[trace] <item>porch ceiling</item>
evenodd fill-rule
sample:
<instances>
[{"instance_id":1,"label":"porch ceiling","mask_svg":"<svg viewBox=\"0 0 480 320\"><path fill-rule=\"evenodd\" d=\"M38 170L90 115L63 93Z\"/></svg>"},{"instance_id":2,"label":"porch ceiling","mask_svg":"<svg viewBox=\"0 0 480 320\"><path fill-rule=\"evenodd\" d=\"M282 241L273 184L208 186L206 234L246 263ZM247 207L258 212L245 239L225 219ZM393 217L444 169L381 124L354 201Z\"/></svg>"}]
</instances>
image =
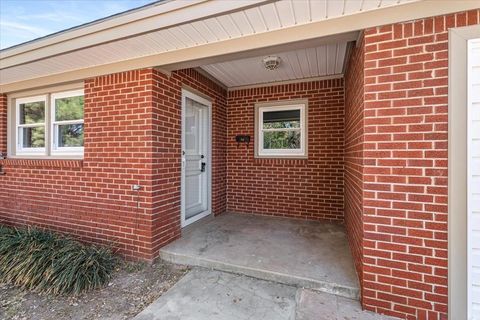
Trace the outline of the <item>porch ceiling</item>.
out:
<instances>
[{"instance_id":1,"label":"porch ceiling","mask_svg":"<svg viewBox=\"0 0 480 320\"><path fill-rule=\"evenodd\" d=\"M273 70L267 70L264 66L262 61L265 56L260 56L201 66L202 68L225 85L230 88L273 82L293 80L316 77L321 77L337 75L342 75L348 42L342 42L340 43L326 44L321 46L301 49L278 53L279 54L271 54L280 58L280 63L277 69Z\"/></svg>"}]
</instances>

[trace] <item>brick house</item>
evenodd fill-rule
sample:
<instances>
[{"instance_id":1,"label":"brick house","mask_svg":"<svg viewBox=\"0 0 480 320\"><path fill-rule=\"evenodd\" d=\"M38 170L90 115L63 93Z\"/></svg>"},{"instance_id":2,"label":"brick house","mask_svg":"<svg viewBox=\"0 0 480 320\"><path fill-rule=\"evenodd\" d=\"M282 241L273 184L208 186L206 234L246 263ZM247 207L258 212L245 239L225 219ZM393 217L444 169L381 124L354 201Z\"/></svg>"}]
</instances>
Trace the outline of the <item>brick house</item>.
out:
<instances>
[{"instance_id":1,"label":"brick house","mask_svg":"<svg viewBox=\"0 0 480 320\"><path fill-rule=\"evenodd\" d=\"M480 317L479 239L480 187L480 8L478 1L316 1L175 1L159 2L0 51L0 192L0 223L12 225L36 225L71 234L89 242L113 244L124 257L150 260L156 258L161 247L181 237L181 228L204 217L229 212L257 214L344 223L360 284L362 305L366 309L407 319L475 319Z\"/></svg>"}]
</instances>

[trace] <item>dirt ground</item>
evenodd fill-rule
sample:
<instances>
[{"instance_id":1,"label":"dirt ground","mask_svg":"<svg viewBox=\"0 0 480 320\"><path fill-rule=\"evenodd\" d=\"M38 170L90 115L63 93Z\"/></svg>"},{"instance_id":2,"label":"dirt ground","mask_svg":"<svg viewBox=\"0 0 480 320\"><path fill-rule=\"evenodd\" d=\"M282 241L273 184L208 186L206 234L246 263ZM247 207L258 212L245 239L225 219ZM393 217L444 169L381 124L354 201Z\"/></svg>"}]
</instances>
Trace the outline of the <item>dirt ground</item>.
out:
<instances>
[{"instance_id":1,"label":"dirt ground","mask_svg":"<svg viewBox=\"0 0 480 320\"><path fill-rule=\"evenodd\" d=\"M68 296L51 296L20 290L9 285L0 283L0 319L11 320L61 320L65 319L72 320L109 319L113 320L130 319L137 314L176 283L188 270L184 267L167 264L163 262L158 262L152 265L133 263L123 263L115 273L110 283L105 288L80 295L76 297Z\"/></svg>"}]
</instances>

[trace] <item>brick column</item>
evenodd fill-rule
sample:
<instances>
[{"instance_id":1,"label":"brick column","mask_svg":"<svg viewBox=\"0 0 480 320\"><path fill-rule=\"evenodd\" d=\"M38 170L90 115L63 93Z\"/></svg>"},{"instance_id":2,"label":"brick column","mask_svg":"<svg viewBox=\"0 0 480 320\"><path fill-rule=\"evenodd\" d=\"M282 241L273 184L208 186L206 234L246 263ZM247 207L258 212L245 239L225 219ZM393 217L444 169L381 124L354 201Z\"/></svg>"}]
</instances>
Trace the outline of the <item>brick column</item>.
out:
<instances>
[{"instance_id":1,"label":"brick column","mask_svg":"<svg viewBox=\"0 0 480 320\"><path fill-rule=\"evenodd\" d=\"M448 67L448 29L479 23L479 10L377 27L365 31L365 104L364 245L364 306L368 309L407 319L447 319L447 195L447 191Z\"/></svg>"},{"instance_id":2,"label":"brick column","mask_svg":"<svg viewBox=\"0 0 480 320\"><path fill-rule=\"evenodd\" d=\"M345 75L345 172L344 176L345 192L345 224L360 284L363 280L363 178L364 122L364 41L363 39L352 49Z\"/></svg>"},{"instance_id":3,"label":"brick column","mask_svg":"<svg viewBox=\"0 0 480 320\"><path fill-rule=\"evenodd\" d=\"M0 154L8 152L7 151L7 96L4 94L0 94Z\"/></svg>"}]
</instances>

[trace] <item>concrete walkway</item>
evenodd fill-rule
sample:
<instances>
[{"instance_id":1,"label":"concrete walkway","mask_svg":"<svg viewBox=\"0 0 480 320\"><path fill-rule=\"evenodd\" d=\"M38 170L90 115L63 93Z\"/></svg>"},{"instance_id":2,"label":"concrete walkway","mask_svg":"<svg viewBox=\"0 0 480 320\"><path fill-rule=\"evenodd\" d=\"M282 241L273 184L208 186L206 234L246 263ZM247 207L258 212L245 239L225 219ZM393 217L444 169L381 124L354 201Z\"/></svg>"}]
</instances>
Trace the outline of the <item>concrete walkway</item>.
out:
<instances>
[{"instance_id":1,"label":"concrete walkway","mask_svg":"<svg viewBox=\"0 0 480 320\"><path fill-rule=\"evenodd\" d=\"M200 222L187 228L180 239L160 249L160 257L173 263L205 267L240 274L290 285L318 290L357 300L359 293L359 286L345 231L342 225L331 223L242 214L223 214L218 217Z\"/></svg>"},{"instance_id":2,"label":"concrete walkway","mask_svg":"<svg viewBox=\"0 0 480 320\"><path fill-rule=\"evenodd\" d=\"M245 276L200 268L195 268L186 275L173 287L133 319L136 320L380 320L393 319L361 310L359 302L345 298L286 285L252 278Z\"/></svg>"}]
</instances>

